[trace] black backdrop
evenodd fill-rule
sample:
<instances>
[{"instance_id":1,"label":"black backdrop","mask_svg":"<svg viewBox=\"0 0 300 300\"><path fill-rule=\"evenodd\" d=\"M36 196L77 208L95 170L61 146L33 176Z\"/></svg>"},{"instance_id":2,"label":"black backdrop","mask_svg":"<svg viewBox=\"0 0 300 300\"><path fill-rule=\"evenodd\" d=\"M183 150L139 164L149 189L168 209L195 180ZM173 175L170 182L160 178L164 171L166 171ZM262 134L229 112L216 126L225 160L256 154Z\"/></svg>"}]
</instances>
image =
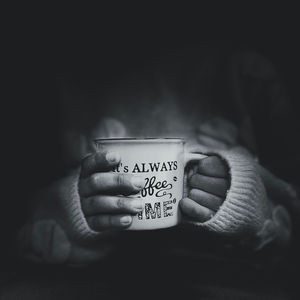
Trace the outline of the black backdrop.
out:
<instances>
[{"instance_id":1,"label":"black backdrop","mask_svg":"<svg viewBox=\"0 0 300 300\"><path fill-rule=\"evenodd\" d=\"M59 89L56 79L63 72L73 73L85 78L97 76L102 78L107 74L112 78L124 70L141 65L144 61L168 51L184 47L196 47L209 41L223 42L238 47L252 49L264 54L275 65L288 89L291 102L300 115L298 75L300 67L297 25L282 20L280 16L270 19L266 13L263 17L263 22L258 24L254 16L248 18L246 22L229 25L222 19L212 21L208 16L199 23L197 17L193 17L192 23L186 15L184 19L168 21L149 16L142 26L138 23L131 21L129 17L124 20L105 22L82 27L80 20L65 27L54 26L55 20L47 22L46 26L41 27L37 22L25 27L23 22L16 23L15 34L10 34L9 52L7 57L8 67L6 72L8 95L3 100L5 119L2 147L4 151L2 163L5 180L3 186L1 216L2 249L6 255L11 254L11 242L18 225L22 223L26 214L27 194L41 184L58 176L61 171L59 135L61 118L60 111Z\"/></svg>"},{"instance_id":2,"label":"black backdrop","mask_svg":"<svg viewBox=\"0 0 300 300\"><path fill-rule=\"evenodd\" d=\"M177 19L170 21L148 17L142 25L127 18L91 26L71 25L61 28L50 23L45 27L39 28L38 24L34 24L32 29L24 30L20 24L18 35L10 54L11 60L8 73L11 77L7 115L9 117L5 128L8 133L9 146L7 150L18 152L14 156L16 165L26 164L23 168L34 173L41 172L40 168L49 170L47 180L55 175L60 167L60 163L57 159L60 155L61 150L57 138L60 128L61 117L60 112L60 92L57 80L61 73L70 73L81 79L96 78L105 81L112 80L124 71L140 66L146 61L164 53L182 48L193 48L209 42L228 45L238 48L253 50L261 53L273 63L287 88L290 100L296 111L300 110L299 100L298 75L300 64L297 36L297 27L277 17L269 19L267 15L260 24L254 16L241 23L237 22L232 25L227 24L221 19L213 22L208 16L197 23L197 18L190 22L187 15L179 24ZM33 165L34 160L39 162L37 171ZM35 180L41 180L42 176L34 176ZM8 168L14 172L16 168Z\"/></svg>"},{"instance_id":3,"label":"black backdrop","mask_svg":"<svg viewBox=\"0 0 300 300\"><path fill-rule=\"evenodd\" d=\"M254 14L245 20L242 14L233 23L231 17L212 18L212 14L205 16L205 12L198 16L186 14L183 19L179 14L169 20L165 14L157 18L150 13L144 19L142 14L137 21L124 14L123 18L103 19L98 23L92 17L92 22L84 21L88 19L75 18L70 24L66 19L62 25L57 23L55 19L48 18L43 23L31 21L29 17L20 20L13 24L13 33L9 32L8 52L5 58L8 63L6 74L8 93L2 102L5 115L3 147L5 151L3 164L6 176L5 187L6 206L15 205L13 198L18 197L18 207L23 204L24 191L57 176L60 169L60 146L57 139L59 133L61 120L60 111L59 89L56 79L63 72L73 73L82 78L96 77L106 79L112 79L124 70L136 67L158 55L181 48L197 47L208 42L218 42L258 51L267 57L275 66L288 89L290 99L296 110L300 111L299 99L298 76L300 65L297 35L297 25L287 13L284 20L279 8L276 15L262 14L258 20ZM5 222L9 215L3 208ZM16 209L19 213L23 215L23 209Z\"/></svg>"}]
</instances>

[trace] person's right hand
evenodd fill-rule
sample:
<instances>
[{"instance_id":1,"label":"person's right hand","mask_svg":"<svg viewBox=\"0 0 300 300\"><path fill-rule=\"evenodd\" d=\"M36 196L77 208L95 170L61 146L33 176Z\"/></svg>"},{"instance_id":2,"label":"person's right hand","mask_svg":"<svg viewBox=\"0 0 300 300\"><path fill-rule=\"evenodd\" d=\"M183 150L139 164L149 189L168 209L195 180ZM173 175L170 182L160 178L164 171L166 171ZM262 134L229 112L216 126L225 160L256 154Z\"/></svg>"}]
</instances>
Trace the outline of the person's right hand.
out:
<instances>
[{"instance_id":1,"label":"person's right hand","mask_svg":"<svg viewBox=\"0 0 300 300\"><path fill-rule=\"evenodd\" d=\"M143 210L143 200L139 197L130 196L138 193L143 188L145 183L143 179L137 175L127 174L122 174L111 171L118 166L120 162L120 157L118 153L112 152L96 152L86 157L82 160L80 177L78 185L81 202L82 210L91 229L99 231L114 229L123 229L128 227L132 221L132 216Z\"/></svg>"}]
</instances>

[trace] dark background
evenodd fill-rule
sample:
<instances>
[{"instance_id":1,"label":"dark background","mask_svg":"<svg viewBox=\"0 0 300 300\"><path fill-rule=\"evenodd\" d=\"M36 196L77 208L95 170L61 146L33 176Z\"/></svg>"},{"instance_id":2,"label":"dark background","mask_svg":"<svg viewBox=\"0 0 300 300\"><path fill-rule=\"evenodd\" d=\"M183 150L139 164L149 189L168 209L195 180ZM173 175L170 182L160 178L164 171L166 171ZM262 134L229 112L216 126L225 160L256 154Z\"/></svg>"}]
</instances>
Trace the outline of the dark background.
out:
<instances>
[{"instance_id":1,"label":"dark background","mask_svg":"<svg viewBox=\"0 0 300 300\"><path fill-rule=\"evenodd\" d=\"M279 7L275 12L268 8L262 12L259 7L254 15L249 10L246 18L247 7L241 12L228 14L220 8L216 14L213 9L207 16L205 11L191 9L191 14L174 14L168 9L158 17L149 11L144 15L140 12L132 15L139 16L137 20L119 10L117 16L112 9L114 17L103 17L104 9L99 16L92 16L68 13L62 13L62 24L58 23L55 16L46 17L40 12L37 20L29 15L23 16L15 22L7 23L7 30L9 38L7 55L4 57L8 67L5 71L5 89L9 90L2 102L5 118L2 148L4 151L2 163L4 177L3 186L3 205L1 211L1 227L3 258L9 269L10 261L5 259L6 254L13 262L12 239L18 226L25 219L27 197L28 193L40 185L56 177L61 171L59 135L61 118L60 113L60 92L56 77L63 73L74 74L84 79L96 77L105 80L111 79L126 70L138 66L162 53L182 48L193 48L209 42L223 43L237 48L254 50L262 54L274 64L287 88L290 101L300 117L299 69L300 69L298 34L296 18L290 12L284 13ZM71 14L73 19L69 22L65 17Z\"/></svg>"},{"instance_id":2,"label":"dark background","mask_svg":"<svg viewBox=\"0 0 300 300\"><path fill-rule=\"evenodd\" d=\"M25 23L19 22L16 35L12 35L12 47L10 51L10 63L8 73L11 77L7 115L11 116L7 124L9 144L9 151L13 149L27 157L23 168L35 170L30 165L34 160L43 162L44 168L49 170L47 181L60 169L61 162L57 159L60 155L60 144L56 141L60 131L60 88L57 80L61 74L68 74L80 80L93 79L108 83L124 72L141 66L146 62L158 56L184 48L195 48L210 43L235 49L244 49L261 53L274 65L287 89L290 102L296 111L300 112L300 94L298 86L300 62L297 23L293 16L283 12L280 7L273 12L270 7L265 10L261 7L253 13L250 7L246 18L247 7L240 13L222 13L222 8L218 13L211 10L207 15L205 10L198 9L192 13L172 14L171 9L167 15L162 12L158 16L149 11L144 14L123 14L121 9L113 18L89 16L74 15L72 22L67 19L61 24L54 18L41 24L27 18ZM17 164L24 164L23 157L16 156ZM35 176L36 180L42 180L43 176Z\"/></svg>"},{"instance_id":3,"label":"dark background","mask_svg":"<svg viewBox=\"0 0 300 300\"><path fill-rule=\"evenodd\" d=\"M262 54L274 64L287 88L290 101L299 116L300 112L299 71L300 67L298 35L298 24L295 7L281 6L261 6L245 5L241 8L231 7L227 5L206 7L157 6L151 5L133 8L114 5L110 7L90 8L87 12L82 10L75 11L73 7L64 8L19 6L8 19L3 29L7 38L2 40L3 49L7 50L3 56L5 62L3 88L7 92L3 98L2 104L4 113L3 162L5 206L14 206L17 198L18 209L14 209L14 214L23 215L24 192L29 190L55 177L61 171L60 152L60 145L57 140L60 130L60 90L56 79L63 73L69 73L83 79L96 78L109 82L126 70L137 67L161 54L178 49L198 47L208 42L229 45L236 49L254 50ZM4 224L9 218L8 209L2 209Z\"/></svg>"},{"instance_id":4,"label":"dark background","mask_svg":"<svg viewBox=\"0 0 300 300\"><path fill-rule=\"evenodd\" d=\"M8 41L4 43L7 53L4 57L6 63L4 87L8 92L2 102L5 117L3 143L3 162L5 178L5 207L2 211L4 224L9 222L13 225L20 222L11 221L7 211L12 211L17 220L22 219L26 205L25 196L27 192L56 177L62 172L60 158L61 149L58 140L61 119L60 110L60 91L57 79L63 72L82 79L96 78L108 82L119 76L124 71L141 66L147 61L160 55L183 48L195 48L207 43L214 43L238 49L254 50L262 54L273 63L288 91L289 98L295 110L300 115L299 71L300 67L297 18L292 13L293 8L286 10L281 7L245 7L237 12L232 8L217 7L208 9L196 7L185 10L180 7L159 7L128 11L118 6L118 9L104 8L84 14L58 9L60 17L44 9L37 13L20 8L18 12L6 25Z\"/></svg>"}]
</instances>

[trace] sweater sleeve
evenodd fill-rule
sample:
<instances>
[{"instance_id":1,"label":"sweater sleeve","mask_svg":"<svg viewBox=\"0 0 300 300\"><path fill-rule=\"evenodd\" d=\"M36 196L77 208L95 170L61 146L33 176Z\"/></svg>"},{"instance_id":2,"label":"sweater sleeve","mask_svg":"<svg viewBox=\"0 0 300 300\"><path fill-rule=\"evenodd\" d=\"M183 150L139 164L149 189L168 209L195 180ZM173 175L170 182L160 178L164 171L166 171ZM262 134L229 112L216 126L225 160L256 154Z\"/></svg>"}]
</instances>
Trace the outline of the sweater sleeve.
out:
<instances>
[{"instance_id":1,"label":"sweater sleeve","mask_svg":"<svg viewBox=\"0 0 300 300\"><path fill-rule=\"evenodd\" d=\"M78 189L79 170L77 169L72 171L69 175L61 179L54 183L49 187L36 195L38 202L38 207L35 211L37 218L50 219L55 219L68 234L69 239L80 243L84 243L99 238L102 234L93 230L89 227L81 209L81 204ZM33 219L37 219L34 215Z\"/></svg>"},{"instance_id":2,"label":"sweater sleeve","mask_svg":"<svg viewBox=\"0 0 300 300\"><path fill-rule=\"evenodd\" d=\"M243 106L253 127L253 134L256 140L256 150L261 165L267 169L260 168L261 176L267 189L268 196L272 201L286 210L290 217L292 225L292 234L291 243L296 254L300 250L299 233L299 218L300 212L299 189L299 173L300 161L299 157L300 145L297 137L299 133L300 126L296 104L297 100L291 88L293 88L292 83L287 80L291 74L278 73L276 69L275 61L271 62L261 55L257 53L249 53L241 53L234 58L235 66L236 64L235 75L236 81L233 85L234 95L237 103ZM282 212L281 219L285 219ZM241 130L244 126L241 123Z\"/></svg>"},{"instance_id":3,"label":"sweater sleeve","mask_svg":"<svg viewBox=\"0 0 300 300\"><path fill-rule=\"evenodd\" d=\"M274 206L272 202L268 199L266 188L262 177L261 170L258 164L248 151L240 147L236 147L229 150L224 150L208 152L205 154L212 155L217 155L228 165L230 174L230 187L228 191L224 202L214 216L209 220L203 223L197 222L191 222L192 224L224 236L234 238L241 242L242 244L246 244L252 248L258 250L273 241L278 239L286 244L289 240L291 228L288 212L281 206ZM272 185L272 188L276 188L275 180L268 183Z\"/></svg>"},{"instance_id":4,"label":"sweater sleeve","mask_svg":"<svg viewBox=\"0 0 300 300\"><path fill-rule=\"evenodd\" d=\"M80 264L84 264L105 258L110 253L111 247L111 240L109 235L102 232L96 232L89 227L81 209L81 204L78 189L78 184L79 170L74 170L72 173L58 180L48 187L40 190L32 199L32 204L31 214L26 222L19 231L17 237L17 248L19 256L34 262L43 263L64 263L76 265Z\"/></svg>"}]
</instances>

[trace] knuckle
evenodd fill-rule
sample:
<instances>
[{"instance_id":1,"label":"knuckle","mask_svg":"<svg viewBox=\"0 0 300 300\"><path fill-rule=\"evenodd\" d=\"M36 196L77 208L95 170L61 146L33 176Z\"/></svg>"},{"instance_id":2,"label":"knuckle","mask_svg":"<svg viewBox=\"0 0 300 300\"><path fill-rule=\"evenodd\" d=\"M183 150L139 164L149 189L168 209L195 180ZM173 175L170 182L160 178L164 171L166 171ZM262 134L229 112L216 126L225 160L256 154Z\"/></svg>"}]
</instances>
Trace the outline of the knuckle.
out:
<instances>
[{"instance_id":1,"label":"knuckle","mask_svg":"<svg viewBox=\"0 0 300 300\"><path fill-rule=\"evenodd\" d=\"M191 216L196 217L199 215L198 210L196 205L191 205L190 208L190 212Z\"/></svg>"},{"instance_id":2,"label":"knuckle","mask_svg":"<svg viewBox=\"0 0 300 300\"><path fill-rule=\"evenodd\" d=\"M99 178L98 174L92 174L90 177L90 183L91 187L95 188L96 187L97 187L99 182Z\"/></svg>"},{"instance_id":3,"label":"knuckle","mask_svg":"<svg viewBox=\"0 0 300 300\"><path fill-rule=\"evenodd\" d=\"M205 213L204 212L204 216L205 220L208 220L212 218L214 214L214 212L208 209L207 209Z\"/></svg>"},{"instance_id":4,"label":"knuckle","mask_svg":"<svg viewBox=\"0 0 300 300\"><path fill-rule=\"evenodd\" d=\"M116 181L117 185L122 186L124 185L125 181L125 175L123 174L118 174L116 177Z\"/></svg>"},{"instance_id":5,"label":"knuckle","mask_svg":"<svg viewBox=\"0 0 300 300\"><path fill-rule=\"evenodd\" d=\"M188 198L184 198L180 201L179 205L180 203L180 206L184 213L186 213L188 215L190 214L189 211Z\"/></svg>"},{"instance_id":6,"label":"knuckle","mask_svg":"<svg viewBox=\"0 0 300 300\"><path fill-rule=\"evenodd\" d=\"M194 188L192 188L189 192L189 196L193 198L197 197L198 193L199 195L199 190L198 190Z\"/></svg>"},{"instance_id":7,"label":"knuckle","mask_svg":"<svg viewBox=\"0 0 300 300\"><path fill-rule=\"evenodd\" d=\"M119 209L124 209L125 205L124 199L120 198L118 198L116 202L116 208Z\"/></svg>"},{"instance_id":8,"label":"knuckle","mask_svg":"<svg viewBox=\"0 0 300 300\"><path fill-rule=\"evenodd\" d=\"M94 156L94 164L97 165L101 166L103 163L103 156L106 154L102 152L97 152Z\"/></svg>"},{"instance_id":9,"label":"knuckle","mask_svg":"<svg viewBox=\"0 0 300 300\"><path fill-rule=\"evenodd\" d=\"M113 227L115 222L114 221L114 216L112 215L108 215L107 218L107 222L110 227Z\"/></svg>"},{"instance_id":10,"label":"knuckle","mask_svg":"<svg viewBox=\"0 0 300 300\"><path fill-rule=\"evenodd\" d=\"M190 183L192 186L196 186L197 185L198 187L201 182L200 177L200 175L199 174L196 174L192 175L190 179Z\"/></svg>"},{"instance_id":11,"label":"knuckle","mask_svg":"<svg viewBox=\"0 0 300 300\"><path fill-rule=\"evenodd\" d=\"M179 205L181 209L185 211L185 204L186 198L182 198L179 202Z\"/></svg>"},{"instance_id":12,"label":"knuckle","mask_svg":"<svg viewBox=\"0 0 300 300\"><path fill-rule=\"evenodd\" d=\"M190 198L194 199L195 198L203 197L203 195L202 191L198 189L192 188L189 192L189 194Z\"/></svg>"}]
</instances>

